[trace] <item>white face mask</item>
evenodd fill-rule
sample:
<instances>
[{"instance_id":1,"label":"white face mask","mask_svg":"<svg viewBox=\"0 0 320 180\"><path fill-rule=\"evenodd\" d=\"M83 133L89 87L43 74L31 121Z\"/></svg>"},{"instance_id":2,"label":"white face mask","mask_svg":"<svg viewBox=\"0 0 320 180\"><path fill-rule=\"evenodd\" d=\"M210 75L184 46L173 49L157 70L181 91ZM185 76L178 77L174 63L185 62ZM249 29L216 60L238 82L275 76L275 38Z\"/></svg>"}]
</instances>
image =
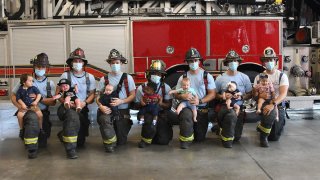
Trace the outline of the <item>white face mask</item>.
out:
<instances>
[{"instance_id":1,"label":"white face mask","mask_svg":"<svg viewBox=\"0 0 320 180\"><path fill-rule=\"evenodd\" d=\"M73 69L77 71L81 71L83 67L83 64L81 63L73 63Z\"/></svg>"},{"instance_id":2,"label":"white face mask","mask_svg":"<svg viewBox=\"0 0 320 180\"><path fill-rule=\"evenodd\" d=\"M237 62L230 62L228 66L231 71L236 71L238 67L239 63Z\"/></svg>"},{"instance_id":3,"label":"white face mask","mask_svg":"<svg viewBox=\"0 0 320 180\"><path fill-rule=\"evenodd\" d=\"M35 74L39 77L45 76L44 75L46 71L44 70L46 69L40 69L42 70L36 69L35 70Z\"/></svg>"},{"instance_id":4,"label":"white face mask","mask_svg":"<svg viewBox=\"0 0 320 180\"><path fill-rule=\"evenodd\" d=\"M197 62L193 62L195 63L190 63L189 66L190 69L193 70L197 70L199 67L199 63Z\"/></svg>"},{"instance_id":5,"label":"white face mask","mask_svg":"<svg viewBox=\"0 0 320 180\"><path fill-rule=\"evenodd\" d=\"M161 77L156 75L151 75L150 80L155 83L157 84L161 83L160 82Z\"/></svg>"},{"instance_id":6,"label":"white face mask","mask_svg":"<svg viewBox=\"0 0 320 180\"><path fill-rule=\"evenodd\" d=\"M119 72L121 68L120 64L111 64L111 68L112 72Z\"/></svg>"}]
</instances>

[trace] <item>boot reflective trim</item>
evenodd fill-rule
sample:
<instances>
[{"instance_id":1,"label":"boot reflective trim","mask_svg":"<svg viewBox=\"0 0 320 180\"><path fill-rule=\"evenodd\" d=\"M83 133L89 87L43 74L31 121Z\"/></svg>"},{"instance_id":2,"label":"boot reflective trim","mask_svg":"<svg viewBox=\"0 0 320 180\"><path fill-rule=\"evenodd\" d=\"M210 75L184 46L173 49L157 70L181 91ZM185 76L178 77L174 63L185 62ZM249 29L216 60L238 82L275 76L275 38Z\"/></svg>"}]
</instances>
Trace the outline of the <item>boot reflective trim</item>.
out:
<instances>
[{"instance_id":1,"label":"boot reflective trim","mask_svg":"<svg viewBox=\"0 0 320 180\"><path fill-rule=\"evenodd\" d=\"M144 142L150 144L151 144L152 140L152 139L141 137Z\"/></svg>"},{"instance_id":2,"label":"boot reflective trim","mask_svg":"<svg viewBox=\"0 0 320 180\"><path fill-rule=\"evenodd\" d=\"M179 137L180 140L185 142L189 142L194 140L194 134L193 134L189 137L185 137L181 135Z\"/></svg>"},{"instance_id":3,"label":"boot reflective trim","mask_svg":"<svg viewBox=\"0 0 320 180\"><path fill-rule=\"evenodd\" d=\"M24 143L27 144L37 144L38 138L38 137L34 138L24 138Z\"/></svg>"},{"instance_id":4,"label":"boot reflective trim","mask_svg":"<svg viewBox=\"0 0 320 180\"><path fill-rule=\"evenodd\" d=\"M117 140L116 136L115 136L111 138L103 141L104 144L111 144L117 141Z\"/></svg>"},{"instance_id":5,"label":"boot reflective trim","mask_svg":"<svg viewBox=\"0 0 320 180\"><path fill-rule=\"evenodd\" d=\"M230 138L224 137L221 133L220 135L222 140L225 141L233 141L234 139L234 137L228 137Z\"/></svg>"},{"instance_id":6,"label":"boot reflective trim","mask_svg":"<svg viewBox=\"0 0 320 180\"><path fill-rule=\"evenodd\" d=\"M259 123L258 126L259 129L265 133L270 134L271 130L271 128L266 128L261 125L261 123Z\"/></svg>"},{"instance_id":7,"label":"boot reflective trim","mask_svg":"<svg viewBox=\"0 0 320 180\"><path fill-rule=\"evenodd\" d=\"M228 138L223 136L221 132L222 132L222 128L220 128L220 135L222 140L225 141L233 141L234 139L234 137L232 137Z\"/></svg>"},{"instance_id":8,"label":"boot reflective trim","mask_svg":"<svg viewBox=\"0 0 320 180\"><path fill-rule=\"evenodd\" d=\"M77 141L77 136L63 136L63 142L72 143L78 142Z\"/></svg>"}]
</instances>

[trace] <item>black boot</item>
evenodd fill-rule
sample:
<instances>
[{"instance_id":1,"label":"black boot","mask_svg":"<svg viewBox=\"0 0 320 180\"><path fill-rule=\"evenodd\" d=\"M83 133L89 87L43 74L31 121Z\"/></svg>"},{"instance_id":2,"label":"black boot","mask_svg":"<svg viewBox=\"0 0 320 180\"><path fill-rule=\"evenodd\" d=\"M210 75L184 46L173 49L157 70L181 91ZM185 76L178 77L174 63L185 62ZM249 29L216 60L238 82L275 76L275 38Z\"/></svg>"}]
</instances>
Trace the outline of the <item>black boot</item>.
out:
<instances>
[{"instance_id":1,"label":"black boot","mask_svg":"<svg viewBox=\"0 0 320 180\"><path fill-rule=\"evenodd\" d=\"M105 146L105 152L111 153L114 152L114 147L112 146Z\"/></svg>"},{"instance_id":2,"label":"black boot","mask_svg":"<svg viewBox=\"0 0 320 180\"><path fill-rule=\"evenodd\" d=\"M37 158L37 150L35 149L33 150L28 150L28 157L29 159L33 159Z\"/></svg>"},{"instance_id":3,"label":"black boot","mask_svg":"<svg viewBox=\"0 0 320 180\"><path fill-rule=\"evenodd\" d=\"M223 141L222 139L222 143L223 147L228 148L232 148L232 145L233 141Z\"/></svg>"},{"instance_id":4,"label":"black boot","mask_svg":"<svg viewBox=\"0 0 320 180\"><path fill-rule=\"evenodd\" d=\"M140 148L144 148L149 145L149 144L142 140L138 143L138 147Z\"/></svg>"},{"instance_id":5,"label":"black boot","mask_svg":"<svg viewBox=\"0 0 320 180\"><path fill-rule=\"evenodd\" d=\"M184 141L180 141L180 148L183 149L188 149L191 143L191 142Z\"/></svg>"},{"instance_id":6,"label":"black boot","mask_svg":"<svg viewBox=\"0 0 320 180\"><path fill-rule=\"evenodd\" d=\"M268 136L261 134L260 135L260 146L263 147L269 147L268 138Z\"/></svg>"},{"instance_id":7,"label":"black boot","mask_svg":"<svg viewBox=\"0 0 320 180\"><path fill-rule=\"evenodd\" d=\"M78 157L78 156L75 149L70 149L72 150L68 150L67 153L67 158L72 159L77 159Z\"/></svg>"}]
</instances>

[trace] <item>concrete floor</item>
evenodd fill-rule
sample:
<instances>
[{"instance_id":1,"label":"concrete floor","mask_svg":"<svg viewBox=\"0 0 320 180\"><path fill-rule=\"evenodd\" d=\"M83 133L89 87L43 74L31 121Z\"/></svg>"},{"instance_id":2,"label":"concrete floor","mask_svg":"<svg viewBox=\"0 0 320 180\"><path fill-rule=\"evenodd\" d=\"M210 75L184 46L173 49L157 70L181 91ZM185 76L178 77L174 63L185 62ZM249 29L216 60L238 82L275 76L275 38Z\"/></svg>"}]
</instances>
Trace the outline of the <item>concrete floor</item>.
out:
<instances>
[{"instance_id":1,"label":"concrete floor","mask_svg":"<svg viewBox=\"0 0 320 180\"><path fill-rule=\"evenodd\" d=\"M141 127L135 124L130 132L128 144L122 147L118 147L114 153L105 153L102 145L102 141L97 124L93 123L90 128L90 135L84 148L78 150L79 159L73 160L67 159L62 145L55 135L61 129L61 124L53 114L53 128L52 136L48 142L48 147L39 151L38 158L31 160L27 159L27 153L22 142L18 137L18 127L16 117L11 116L16 111L9 101L1 101L0 106L0 169L1 179L128 179L244 179L300 179L320 179L319 165L320 161L320 144L318 144L320 137L320 110L297 110L289 112L291 119L287 121L285 131L279 142L271 142L269 148L263 148L259 147L258 135L255 129L255 123L245 124L243 138L231 149L226 149L221 146L220 139L214 134L208 131L206 142L194 144L187 150L179 149L178 132L178 126L174 126L174 140L167 146L152 145L144 149L140 149L136 146L139 140Z\"/></svg>"}]
</instances>

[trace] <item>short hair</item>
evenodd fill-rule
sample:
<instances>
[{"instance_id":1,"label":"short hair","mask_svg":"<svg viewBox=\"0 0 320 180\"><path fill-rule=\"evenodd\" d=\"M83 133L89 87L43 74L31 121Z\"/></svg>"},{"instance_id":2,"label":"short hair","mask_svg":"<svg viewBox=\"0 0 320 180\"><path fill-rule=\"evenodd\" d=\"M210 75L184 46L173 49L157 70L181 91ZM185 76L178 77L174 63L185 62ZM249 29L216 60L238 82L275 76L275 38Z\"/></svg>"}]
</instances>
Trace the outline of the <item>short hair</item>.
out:
<instances>
[{"instance_id":1,"label":"short hair","mask_svg":"<svg viewBox=\"0 0 320 180\"><path fill-rule=\"evenodd\" d=\"M29 74L22 74L20 77L20 85L24 85L22 84L25 83L28 79L28 77L33 77Z\"/></svg>"},{"instance_id":2,"label":"short hair","mask_svg":"<svg viewBox=\"0 0 320 180\"><path fill-rule=\"evenodd\" d=\"M259 79L268 79L268 75L263 73L259 74Z\"/></svg>"},{"instance_id":3,"label":"short hair","mask_svg":"<svg viewBox=\"0 0 320 180\"><path fill-rule=\"evenodd\" d=\"M185 77L181 80L181 84L185 82L190 82L190 79L187 77Z\"/></svg>"}]
</instances>

